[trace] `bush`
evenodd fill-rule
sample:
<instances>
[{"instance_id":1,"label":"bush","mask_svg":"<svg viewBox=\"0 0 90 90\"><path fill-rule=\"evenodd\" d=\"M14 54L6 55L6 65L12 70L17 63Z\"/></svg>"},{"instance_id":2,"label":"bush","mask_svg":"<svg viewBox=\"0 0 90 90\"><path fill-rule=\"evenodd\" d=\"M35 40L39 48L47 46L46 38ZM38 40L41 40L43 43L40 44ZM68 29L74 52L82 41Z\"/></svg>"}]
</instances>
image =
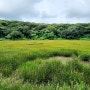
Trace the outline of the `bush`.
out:
<instances>
[{"instance_id":1,"label":"bush","mask_svg":"<svg viewBox=\"0 0 90 90\"><path fill-rule=\"evenodd\" d=\"M24 36L21 32L17 31L13 31L5 37L8 39L14 39L12 40L23 38Z\"/></svg>"},{"instance_id":2,"label":"bush","mask_svg":"<svg viewBox=\"0 0 90 90\"><path fill-rule=\"evenodd\" d=\"M67 29L62 31L62 38L71 39L77 39L83 35L84 33L84 28L80 25L73 25L67 28Z\"/></svg>"}]
</instances>

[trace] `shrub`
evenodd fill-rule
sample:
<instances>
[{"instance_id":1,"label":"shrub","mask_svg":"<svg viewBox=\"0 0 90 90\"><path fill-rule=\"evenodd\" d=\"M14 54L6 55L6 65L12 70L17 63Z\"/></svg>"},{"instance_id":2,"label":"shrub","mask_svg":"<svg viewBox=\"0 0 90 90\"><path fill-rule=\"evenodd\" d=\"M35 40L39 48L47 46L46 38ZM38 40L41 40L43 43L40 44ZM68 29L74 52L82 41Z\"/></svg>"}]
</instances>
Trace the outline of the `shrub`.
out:
<instances>
[{"instance_id":1,"label":"shrub","mask_svg":"<svg viewBox=\"0 0 90 90\"><path fill-rule=\"evenodd\" d=\"M14 39L12 40L23 38L24 36L21 32L17 31L13 31L5 37L8 39Z\"/></svg>"},{"instance_id":2,"label":"shrub","mask_svg":"<svg viewBox=\"0 0 90 90\"><path fill-rule=\"evenodd\" d=\"M63 31L62 32L62 38L71 39L77 39L83 35L84 33L84 28L80 25L73 25L69 27L65 30Z\"/></svg>"}]
</instances>

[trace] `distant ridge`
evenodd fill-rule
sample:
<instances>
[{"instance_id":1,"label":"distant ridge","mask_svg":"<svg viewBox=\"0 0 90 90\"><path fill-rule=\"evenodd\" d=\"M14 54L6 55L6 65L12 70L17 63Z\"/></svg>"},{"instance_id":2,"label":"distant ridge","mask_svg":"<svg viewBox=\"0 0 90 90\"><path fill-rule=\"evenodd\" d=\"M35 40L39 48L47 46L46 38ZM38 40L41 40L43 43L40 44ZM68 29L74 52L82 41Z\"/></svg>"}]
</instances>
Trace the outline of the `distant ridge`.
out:
<instances>
[{"instance_id":1,"label":"distant ridge","mask_svg":"<svg viewBox=\"0 0 90 90\"><path fill-rule=\"evenodd\" d=\"M50 39L48 40L64 39L81 39L90 40L90 23L85 23L69 24L52 24L38 23L30 22L16 21L0 20L0 38L3 39L1 38L6 39L14 39L12 40L20 39L24 39L39 40L37 39L41 40Z\"/></svg>"}]
</instances>

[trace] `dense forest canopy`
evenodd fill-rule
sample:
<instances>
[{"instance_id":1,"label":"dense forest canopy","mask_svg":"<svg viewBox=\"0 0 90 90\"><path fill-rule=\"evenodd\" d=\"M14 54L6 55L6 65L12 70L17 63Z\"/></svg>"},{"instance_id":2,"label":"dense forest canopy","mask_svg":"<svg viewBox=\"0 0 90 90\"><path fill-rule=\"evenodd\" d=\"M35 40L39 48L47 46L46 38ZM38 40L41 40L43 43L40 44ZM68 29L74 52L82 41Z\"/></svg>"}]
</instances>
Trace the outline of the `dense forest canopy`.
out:
<instances>
[{"instance_id":1,"label":"dense forest canopy","mask_svg":"<svg viewBox=\"0 0 90 90\"><path fill-rule=\"evenodd\" d=\"M48 40L59 39L89 39L90 41L90 23L86 23L70 24L52 24L36 23L27 22L17 21L12 21L4 20L0 20L0 38L9 39L14 39L12 40L19 39L26 39L37 40L37 39L41 40L50 39Z\"/></svg>"}]
</instances>

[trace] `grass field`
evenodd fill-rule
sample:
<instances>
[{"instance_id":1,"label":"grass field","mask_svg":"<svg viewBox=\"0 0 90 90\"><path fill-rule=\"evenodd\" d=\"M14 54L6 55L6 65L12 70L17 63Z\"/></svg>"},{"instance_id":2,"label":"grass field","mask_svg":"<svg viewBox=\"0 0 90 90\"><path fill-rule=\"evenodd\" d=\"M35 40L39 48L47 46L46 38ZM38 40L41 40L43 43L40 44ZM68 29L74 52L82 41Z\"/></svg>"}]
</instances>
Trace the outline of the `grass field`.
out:
<instances>
[{"instance_id":1,"label":"grass field","mask_svg":"<svg viewBox=\"0 0 90 90\"><path fill-rule=\"evenodd\" d=\"M42 90L90 90L90 41L78 40L31 40L21 41L17 40L19 41L0 41L0 90Z\"/></svg>"}]
</instances>

